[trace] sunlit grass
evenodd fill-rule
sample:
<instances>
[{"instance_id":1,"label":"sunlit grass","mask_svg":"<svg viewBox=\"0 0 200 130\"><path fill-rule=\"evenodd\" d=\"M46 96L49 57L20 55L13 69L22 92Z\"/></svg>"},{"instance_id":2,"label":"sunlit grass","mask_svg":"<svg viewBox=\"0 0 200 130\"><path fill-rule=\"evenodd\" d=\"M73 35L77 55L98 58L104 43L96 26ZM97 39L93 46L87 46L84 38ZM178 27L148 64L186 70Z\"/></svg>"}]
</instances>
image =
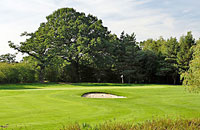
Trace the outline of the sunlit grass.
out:
<instances>
[{"instance_id":1,"label":"sunlit grass","mask_svg":"<svg viewBox=\"0 0 200 130\"><path fill-rule=\"evenodd\" d=\"M8 129L19 127L23 127L28 129L45 130L59 129L64 125L70 124L75 122L82 123L96 124L115 119L116 121L125 122L129 121L142 122L146 120L150 120L154 117L162 118L168 116L172 119L177 117L181 117L187 119L200 117L200 94L189 93L181 86L166 85L122 84L117 84L107 83L103 84L89 83L69 84L59 83L61 84L51 83L49 84L20 84L0 85L0 125L8 124ZM94 99L82 98L81 95L88 92L105 92L128 97L124 99Z\"/></svg>"}]
</instances>

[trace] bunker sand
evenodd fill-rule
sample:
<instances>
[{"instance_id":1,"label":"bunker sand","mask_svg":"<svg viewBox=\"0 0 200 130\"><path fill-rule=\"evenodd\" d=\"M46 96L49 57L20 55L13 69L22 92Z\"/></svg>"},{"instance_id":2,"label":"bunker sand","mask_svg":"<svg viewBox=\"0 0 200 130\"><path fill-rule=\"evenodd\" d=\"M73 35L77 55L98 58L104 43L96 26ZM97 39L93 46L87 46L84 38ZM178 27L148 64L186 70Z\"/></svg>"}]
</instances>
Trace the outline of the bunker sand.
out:
<instances>
[{"instance_id":1,"label":"bunker sand","mask_svg":"<svg viewBox=\"0 0 200 130\"><path fill-rule=\"evenodd\" d=\"M127 98L123 96L119 96L111 94L104 93L96 92L89 92L91 93L86 93L82 95L82 97L91 98Z\"/></svg>"}]
</instances>

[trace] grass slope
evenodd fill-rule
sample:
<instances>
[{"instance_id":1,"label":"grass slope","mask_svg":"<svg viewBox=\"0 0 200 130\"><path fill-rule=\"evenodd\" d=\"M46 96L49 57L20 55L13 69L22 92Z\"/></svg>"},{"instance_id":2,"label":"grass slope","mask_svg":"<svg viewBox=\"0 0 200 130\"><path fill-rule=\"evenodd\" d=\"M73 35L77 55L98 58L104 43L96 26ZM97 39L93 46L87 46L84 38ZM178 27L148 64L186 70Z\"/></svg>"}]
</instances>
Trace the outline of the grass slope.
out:
<instances>
[{"instance_id":1,"label":"grass slope","mask_svg":"<svg viewBox=\"0 0 200 130\"><path fill-rule=\"evenodd\" d=\"M187 118L193 118L200 117L200 95L198 94L188 93L182 86L160 85L137 85L123 84L125 85L117 84L103 84L84 83L80 84L26 84L0 85L0 125L8 124L8 129L22 126L24 128L36 130L51 130L58 129L67 124L76 122L83 123L93 123L95 124L114 119L118 121L136 121L141 122L148 119L152 119L154 117L162 117L168 116L172 118L180 117ZM95 92L105 92L128 97L124 99L89 99L80 97L82 94L88 92Z\"/></svg>"}]
</instances>

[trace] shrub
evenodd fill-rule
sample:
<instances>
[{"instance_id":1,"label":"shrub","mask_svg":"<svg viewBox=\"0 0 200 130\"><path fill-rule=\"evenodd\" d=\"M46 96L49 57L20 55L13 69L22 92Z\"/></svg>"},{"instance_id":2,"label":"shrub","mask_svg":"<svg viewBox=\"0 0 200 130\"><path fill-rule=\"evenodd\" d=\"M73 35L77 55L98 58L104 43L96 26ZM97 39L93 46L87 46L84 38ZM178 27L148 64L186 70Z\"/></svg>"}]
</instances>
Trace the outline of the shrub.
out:
<instances>
[{"instance_id":1,"label":"shrub","mask_svg":"<svg viewBox=\"0 0 200 130\"><path fill-rule=\"evenodd\" d=\"M35 82L36 80L36 72L33 67L29 64L25 63L17 63L19 64L15 64L15 67L17 71L18 75L18 81L22 83L26 83Z\"/></svg>"},{"instance_id":2,"label":"shrub","mask_svg":"<svg viewBox=\"0 0 200 130\"><path fill-rule=\"evenodd\" d=\"M36 80L35 77L36 72L35 71L29 64L23 63L15 63L11 64L7 63L0 63L0 83L17 83L34 82Z\"/></svg>"}]
</instances>

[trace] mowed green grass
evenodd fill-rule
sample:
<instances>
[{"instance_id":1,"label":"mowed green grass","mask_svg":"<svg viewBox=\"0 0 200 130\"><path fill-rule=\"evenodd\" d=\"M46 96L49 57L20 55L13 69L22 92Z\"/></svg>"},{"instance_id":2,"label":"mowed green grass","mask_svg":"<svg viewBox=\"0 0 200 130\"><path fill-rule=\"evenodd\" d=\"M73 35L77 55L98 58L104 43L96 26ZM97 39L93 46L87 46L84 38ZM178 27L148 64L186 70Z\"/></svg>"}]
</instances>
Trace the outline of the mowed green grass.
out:
<instances>
[{"instance_id":1,"label":"mowed green grass","mask_svg":"<svg viewBox=\"0 0 200 130\"><path fill-rule=\"evenodd\" d=\"M98 124L109 120L126 121L133 121L140 122L154 118L161 118L166 117L175 118L179 117L184 118L196 118L200 117L200 94L188 93L183 86L163 85L155 85L113 84L108 84L82 83L80 84L24 84L4 85L0 85L0 125L9 124L7 129L11 128L22 127L26 129L41 130L52 130L62 128L63 125L76 122L83 123ZM123 99L92 99L80 97L80 96L87 92L105 92L128 97Z\"/></svg>"}]
</instances>

